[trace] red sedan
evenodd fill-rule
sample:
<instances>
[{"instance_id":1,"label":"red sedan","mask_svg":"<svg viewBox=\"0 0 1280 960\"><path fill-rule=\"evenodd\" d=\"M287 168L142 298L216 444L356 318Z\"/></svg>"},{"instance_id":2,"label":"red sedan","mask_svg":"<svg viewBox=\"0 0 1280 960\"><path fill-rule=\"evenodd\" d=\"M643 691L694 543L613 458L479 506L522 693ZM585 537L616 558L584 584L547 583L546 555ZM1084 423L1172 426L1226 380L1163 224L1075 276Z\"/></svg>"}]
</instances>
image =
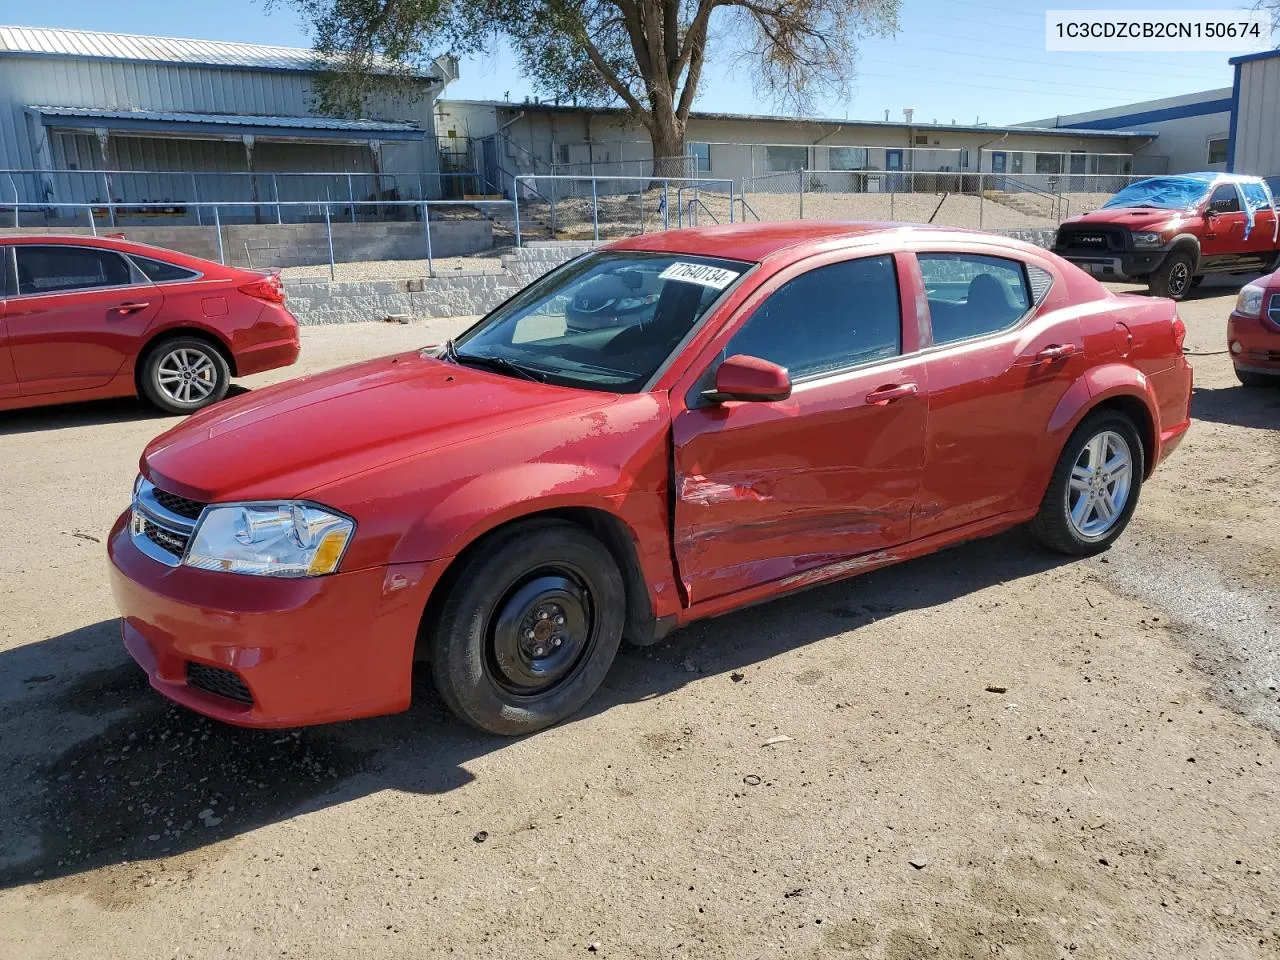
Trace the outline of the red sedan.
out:
<instances>
[{"instance_id":1,"label":"red sedan","mask_svg":"<svg viewBox=\"0 0 1280 960\"><path fill-rule=\"evenodd\" d=\"M1116 295L1052 253L1002 237L924 227L806 222L719 227L655 234L615 243L552 271L445 346L368 362L231 400L159 436L144 453L132 503L109 535L112 576L126 646L162 694L208 715L247 726L294 726L407 709L414 658L427 660L443 698L461 718L486 730L509 735L540 729L578 711L602 682L622 638L645 645L688 622L1027 523L1048 547L1077 556L1104 550L1128 524L1144 481L1188 430L1191 371L1180 348L1185 331L1172 301ZM615 325L580 329L565 320L569 303L604 279L619 290L658 291L649 309L619 313Z\"/></svg>"},{"instance_id":2,"label":"red sedan","mask_svg":"<svg viewBox=\"0 0 1280 960\"><path fill-rule=\"evenodd\" d=\"M0 410L140 394L165 412L185 415L224 398L233 378L293 364L299 355L297 323L286 307L283 287L274 275L228 267L172 251L113 238L42 236L0 237Z\"/></svg>"},{"instance_id":3,"label":"red sedan","mask_svg":"<svg viewBox=\"0 0 1280 960\"><path fill-rule=\"evenodd\" d=\"M1272 273L1248 284L1241 289L1236 305L1229 317L1227 335L1228 345L1237 378L1245 386L1280 387L1280 273Z\"/></svg>"}]
</instances>

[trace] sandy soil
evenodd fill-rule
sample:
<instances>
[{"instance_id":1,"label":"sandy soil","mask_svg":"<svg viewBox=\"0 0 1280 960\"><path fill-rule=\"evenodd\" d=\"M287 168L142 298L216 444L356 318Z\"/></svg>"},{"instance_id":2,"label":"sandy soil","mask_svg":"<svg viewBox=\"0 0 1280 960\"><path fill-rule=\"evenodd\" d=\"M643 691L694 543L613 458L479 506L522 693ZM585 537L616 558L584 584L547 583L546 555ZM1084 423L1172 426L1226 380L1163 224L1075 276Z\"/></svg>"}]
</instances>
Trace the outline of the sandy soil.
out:
<instances>
[{"instance_id":1,"label":"sandy soil","mask_svg":"<svg viewBox=\"0 0 1280 960\"><path fill-rule=\"evenodd\" d=\"M1019 531L702 624L649 651L625 651L584 716L519 742L479 736L450 719L423 682L412 711L401 716L290 733L251 733L218 726L171 707L151 693L121 649L105 582L102 536L126 501L141 447L169 423L128 401L0 415L0 771L0 955L8 960L191 957L610 957L1129 958L1256 958L1280 956L1280 670L1277 666L1280 393L1238 388L1223 355L1198 357L1192 435L1147 487L1131 530L1107 556L1076 563L1040 552ZM439 325L364 325L306 330L303 370L417 345L464 321ZM1211 288L1183 307L1193 351L1220 351L1231 292Z\"/></svg>"}]
</instances>

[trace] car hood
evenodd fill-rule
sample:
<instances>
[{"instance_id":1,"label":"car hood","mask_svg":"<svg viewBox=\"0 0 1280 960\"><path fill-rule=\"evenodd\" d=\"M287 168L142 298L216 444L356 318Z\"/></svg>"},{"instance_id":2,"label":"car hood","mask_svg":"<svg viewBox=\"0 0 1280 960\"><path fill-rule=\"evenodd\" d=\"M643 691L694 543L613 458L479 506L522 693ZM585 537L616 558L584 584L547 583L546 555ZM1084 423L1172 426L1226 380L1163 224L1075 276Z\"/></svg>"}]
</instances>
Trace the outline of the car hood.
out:
<instances>
[{"instance_id":1,"label":"car hood","mask_svg":"<svg viewBox=\"0 0 1280 960\"><path fill-rule=\"evenodd\" d=\"M405 457L448 447L484 436L501 436L503 432L523 424L603 407L620 399L614 394L555 386L510 378L493 372L450 364L416 352L357 364L259 390L211 407L151 441L142 457L142 471L162 489L202 502L302 497L312 490Z\"/></svg>"},{"instance_id":2,"label":"car hood","mask_svg":"<svg viewBox=\"0 0 1280 960\"><path fill-rule=\"evenodd\" d=\"M1193 215L1183 211L1142 207L1118 207L1098 210L1066 219L1063 224L1102 224L1119 225L1134 230L1160 230L1193 219Z\"/></svg>"}]
</instances>

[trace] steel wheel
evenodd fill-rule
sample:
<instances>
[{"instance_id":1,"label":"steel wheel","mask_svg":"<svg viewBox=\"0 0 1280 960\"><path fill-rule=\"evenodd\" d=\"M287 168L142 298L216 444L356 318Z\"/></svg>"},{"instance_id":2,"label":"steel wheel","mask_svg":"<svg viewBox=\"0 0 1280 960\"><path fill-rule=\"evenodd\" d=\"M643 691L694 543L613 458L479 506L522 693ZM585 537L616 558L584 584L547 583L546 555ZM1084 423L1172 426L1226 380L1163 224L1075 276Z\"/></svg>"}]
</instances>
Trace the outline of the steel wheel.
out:
<instances>
[{"instance_id":1,"label":"steel wheel","mask_svg":"<svg viewBox=\"0 0 1280 960\"><path fill-rule=\"evenodd\" d=\"M571 675L591 646L596 631L590 593L582 581L571 569L549 568L538 571L508 592L498 606L490 628L491 675L496 683L515 696L538 696L551 690Z\"/></svg>"},{"instance_id":2,"label":"steel wheel","mask_svg":"<svg viewBox=\"0 0 1280 960\"><path fill-rule=\"evenodd\" d=\"M1072 468L1066 493L1068 519L1075 532L1084 540L1095 541L1104 538L1123 514L1129 498L1133 475L1133 458L1128 441L1117 432L1108 430L1097 434L1086 443Z\"/></svg>"},{"instance_id":3,"label":"steel wheel","mask_svg":"<svg viewBox=\"0 0 1280 960\"><path fill-rule=\"evenodd\" d=\"M156 369L156 380L159 391L176 404L188 405L200 403L212 395L218 384L218 372L213 360L204 350L188 346L181 346L163 355L160 359Z\"/></svg>"}]
</instances>

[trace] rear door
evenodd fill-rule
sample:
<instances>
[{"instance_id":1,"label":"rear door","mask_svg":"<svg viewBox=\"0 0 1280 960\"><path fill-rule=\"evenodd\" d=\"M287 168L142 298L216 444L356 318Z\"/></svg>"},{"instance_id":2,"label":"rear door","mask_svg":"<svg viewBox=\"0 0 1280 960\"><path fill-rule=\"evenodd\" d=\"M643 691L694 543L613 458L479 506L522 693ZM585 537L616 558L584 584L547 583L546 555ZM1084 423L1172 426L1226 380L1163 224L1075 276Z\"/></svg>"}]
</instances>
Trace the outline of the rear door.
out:
<instances>
[{"instance_id":1,"label":"rear door","mask_svg":"<svg viewBox=\"0 0 1280 960\"><path fill-rule=\"evenodd\" d=\"M133 359L144 333L160 309L163 294L120 253L104 248L63 244L17 244L15 250L16 295L8 299L5 316L13 365L22 395L39 395L84 390L104 386Z\"/></svg>"},{"instance_id":2,"label":"rear door","mask_svg":"<svg viewBox=\"0 0 1280 960\"><path fill-rule=\"evenodd\" d=\"M891 255L800 264L772 279L742 307L735 331L724 333L676 394L687 407L675 415L675 553L687 600L695 603L774 581L802 581L809 570L820 576L830 566L907 541L923 460L927 396L923 361L919 356L914 297L899 294L897 258ZM719 360L741 353L785 365L793 379L793 395L786 401L703 403L701 393L712 385ZM904 328L901 320L904 298L913 320Z\"/></svg>"},{"instance_id":3,"label":"rear door","mask_svg":"<svg viewBox=\"0 0 1280 960\"><path fill-rule=\"evenodd\" d=\"M18 395L18 385L12 362L11 352L8 341L5 313L6 303L12 292L11 287L14 275L12 264L12 249L10 245L0 244L0 400Z\"/></svg>"},{"instance_id":4,"label":"rear door","mask_svg":"<svg viewBox=\"0 0 1280 960\"><path fill-rule=\"evenodd\" d=\"M1053 274L1020 260L977 252L920 252L917 257L926 292L934 347L926 354L929 395L927 454L912 538L938 533L1024 507L1035 456L1055 407L1086 366L1079 320L1036 309L1048 293Z\"/></svg>"},{"instance_id":5,"label":"rear door","mask_svg":"<svg viewBox=\"0 0 1280 960\"><path fill-rule=\"evenodd\" d=\"M1277 247L1277 220L1271 197L1261 182L1242 182L1240 186L1246 206L1246 236L1243 243L1245 252L1256 255L1269 256ZM1247 218L1251 212L1253 221L1252 227L1248 227Z\"/></svg>"}]
</instances>

